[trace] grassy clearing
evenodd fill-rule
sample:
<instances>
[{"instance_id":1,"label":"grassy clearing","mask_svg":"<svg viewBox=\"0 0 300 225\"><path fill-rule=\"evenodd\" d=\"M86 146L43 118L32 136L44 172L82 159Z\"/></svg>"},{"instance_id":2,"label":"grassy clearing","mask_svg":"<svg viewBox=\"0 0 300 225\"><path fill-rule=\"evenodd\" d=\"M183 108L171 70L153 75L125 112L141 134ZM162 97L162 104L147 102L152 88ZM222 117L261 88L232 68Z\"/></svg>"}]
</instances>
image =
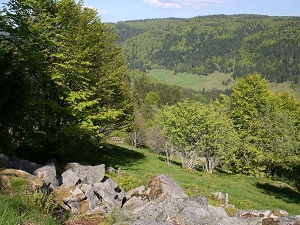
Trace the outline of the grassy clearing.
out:
<instances>
[{"instance_id":1,"label":"grassy clearing","mask_svg":"<svg viewBox=\"0 0 300 225\"><path fill-rule=\"evenodd\" d=\"M233 86L234 82L234 78L231 78L231 74L228 74L216 72L208 76L200 76L195 74L187 73L177 73L175 76L173 71L161 69L156 69L148 71L147 75L157 80L171 85L175 85L180 86L186 88L197 90L203 90L204 87L206 91L207 90L211 90L213 89L222 90L229 89ZM223 85L222 86L222 82L227 80L230 78L232 81L227 86Z\"/></svg>"},{"instance_id":2,"label":"grassy clearing","mask_svg":"<svg viewBox=\"0 0 300 225\"><path fill-rule=\"evenodd\" d=\"M229 199L230 203L235 205L238 209L270 209L274 210L279 209L285 210L290 214L300 214L300 193L287 185L265 178L254 177L239 175L231 175L220 172L212 174L207 174L203 172L187 170L182 169L180 163L175 161L173 165L169 166L165 163L165 157L154 154L147 149L135 149L128 146L106 149L106 154L110 155L111 159L114 158L115 165L110 164L116 168L121 167L124 173L132 175L140 179L142 183L146 184L152 176L163 173L169 175L179 183L190 196L203 195L208 196L212 204L217 204L212 200L211 193L219 191L229 194ZM123 149L127 153L129 153L129 158L124 155Z\"/></svg>"},{"instance_id":3,"label":"grassy clearing","mask_svg":"<svg viewBox=\"0 0 300 225\"><path fill-rule=\"evenodd\" d=\"M224 90L232 88L235 83L234 79L231 76L231 74L228 74L216 72L207 76L200 76L195 74L187 73L179 73L175 75L173 71L161 69L156 69L148 71L147 75L159 81L172 85L180 86L186 88L197 90L204 90L202 89L209 90L215 89L220 90ZM286 82L284 83L270 83L270 89L275 92L281 93L285 92L295 97L300 101L300 91L299 87L297 88L291 88L291 82ZM227 81L230 77L231 81L228 85L222 85L222 81Z\"/></svg>"}]
</instances>

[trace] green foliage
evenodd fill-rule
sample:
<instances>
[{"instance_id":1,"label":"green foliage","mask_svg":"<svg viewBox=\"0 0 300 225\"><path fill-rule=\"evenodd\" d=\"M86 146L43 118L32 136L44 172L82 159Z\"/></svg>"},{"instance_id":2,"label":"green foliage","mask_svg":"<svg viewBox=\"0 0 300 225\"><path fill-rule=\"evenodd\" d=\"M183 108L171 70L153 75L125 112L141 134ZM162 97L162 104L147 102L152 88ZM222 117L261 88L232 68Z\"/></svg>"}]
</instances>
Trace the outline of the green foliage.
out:
<instances>
[{"instance_id":1,"label":"green foliage","mask_svg":"<svg viewBox=\"0 0 300 225\"><path fill-rule=\"evenodd\" d=\"M85 7L82 1L66 0L59 1L45 0L41 1L33 0L18 1L10 0L2 10L0 28L0 38L1 44L0 59L7 58L8 62L0 71L2 75L0 81L1 87L7 86L0 97L1 115L9 111L10 116L1 117L0 126L0 133L6 144L14 148L25 148L41 152L62 154L55 149L62 151L75 151L79 142L93 142L97 144L105 139L113 130L125 130L130 126L132 106L128 85L125 77L126 69L122 52L115 41L117 37L112 26L101 23L96 10ZM16 103L17 107L12 107Z\"/></svg>"},{"instance_id":2,"label":"green foliage","mask_svg":"<svg viewBox=\"0 0 300 225\"><path fill-rule=\"evenodd\" d=\"M233 150L238 143L230 118L226 115L227 111L224 107L217 102L213 104L207 105L192 101L185 101L176 105L165 107L159 117L159 122L163 129L163 131L170 143L174 145L175 149L181 154L183 167L194 168L198 161L198 157L204 157L206 161L206 166L205 170L208 172L212 172L218 159L226 152L229 145Z\"/></svg>"},{"instance_id":3,"label":"green foliage","mask_svg":"<svg viewBox=\"0 0 300 225\"><path fill-rule=\"evenodd\" d=\"M291 161L296 163L299 156L299 128L298 124L299 106L299 102L293 98L286 95L273 94L268 88L267 81L258 74L249 74L246 78L237 80L236 84L233 88L233 93L230 98L231 116L235 126L241 140L241 144L236 150L230 149L230 154L227 155L227 164L232 172L259 175L267 174L273 176L279 175L284 178L283 172L288 168L292 170ZM298 178L291 179L297 183ZM287 104L287 99L291 100Z\"/></svg>"},{"instance_id":4,"label":"green foliage","mask_svg":"<svg viewBox=\"0 0 300 225\"><path fill-rule=\"evenodd\" d=\"M23 200L27 207L31 208L35 208L39 210L43 213L49 214L53 213L54 209L59 206L58 205L55 201L54 195L51 192L51 194L47 196L47 195L39 191L34 191L33 193L31 192L27 192L27 193Z\"/></svg>"}]
</instances>

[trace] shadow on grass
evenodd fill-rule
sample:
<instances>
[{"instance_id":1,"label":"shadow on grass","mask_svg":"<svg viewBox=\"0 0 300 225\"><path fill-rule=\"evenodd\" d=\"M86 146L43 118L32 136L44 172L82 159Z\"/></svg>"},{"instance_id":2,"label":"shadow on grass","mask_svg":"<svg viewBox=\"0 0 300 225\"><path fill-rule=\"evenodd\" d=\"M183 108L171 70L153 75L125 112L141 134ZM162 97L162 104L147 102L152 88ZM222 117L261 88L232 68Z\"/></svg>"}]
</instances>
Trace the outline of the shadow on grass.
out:
<instances>
[{"instance_id":1,"label":"shadow on grass","mask_svg":"<svg viewBox=\"0 0 300 225\"><path fill-rule=\"evenodd\" d=\"M182 163L174 161L173 159L171 162L171 164L178 166L182 168ZM158 159L163 162L166 162L166 158L162 156L159 156Z\"/></svg>"},{"instance_id":2,"label":"shadow on grass","mask_svg":"<svg viewBox=\"0 0 300 225\"><path fill-rule=\"evenodd\" d=\"M73 154L72 157L65 158L63 163L73 162L86 163L90 165L94 165L105 164L105 166L111 166L117 169L117 167L129 167L135 164L142 163L145 158L144 154L127 148L111 144L103 144L100 148L80 153Z\"/></svg>"},{"instance_id":3,"label":"shadow on grass","mask_svg":"<svg viewBox=\"0 0 300 225\"><path fill-rule=\"evenodd\" d=\"M278 186L268 183L256 183L256 187L263 190L266 194L276 196L274 197L282 200L288 203L293 203L300 204L300 193L287 186Z\"/></svg>"}]
</instances>

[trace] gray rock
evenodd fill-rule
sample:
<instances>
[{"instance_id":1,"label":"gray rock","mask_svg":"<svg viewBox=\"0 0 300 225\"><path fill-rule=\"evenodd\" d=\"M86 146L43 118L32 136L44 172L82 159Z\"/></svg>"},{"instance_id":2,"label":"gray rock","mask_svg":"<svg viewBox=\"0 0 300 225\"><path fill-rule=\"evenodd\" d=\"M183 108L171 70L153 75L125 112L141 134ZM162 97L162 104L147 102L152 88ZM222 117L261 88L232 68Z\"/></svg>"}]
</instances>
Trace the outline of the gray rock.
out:
<instances>
[{"instance_id":1,"label":"gray rock","mask_svg":"<svg viewBox=\"0 0 300 225\"><path fill-rule=\"evenodd\" d=\"M188 196L184 191L170 176L162 174L161 174L152 178L146 187L151 190L149 190L149 199L152 200L157 200L159 201L164 202L173 198L187 198Z\"/></svg>"},{"instance_id":2,"label":"gray rock","mask_svg":"<svg viewBox=\"0 0 300 225\"><path fill-rule=\"evenodd\" d=\"M94 191L97 195L101 196L102 200L108 208L113 209L120 209L125 202L126 198L125 197L125 191L121 188L120 188L116 182L109 178L105 178L102 182L94 184Z\"/></svg>"},{"instance_id":3,"label":"gray rock","mask_svg":"<svg viewBox=\"0 0 300 225\"><path fill-rule=\"evenodd\" d=\"M82 165L78 163L68 163L65 167L66 170L70 169L75 173L76 173L83 183L87 184L92 185L99 182L104 178L105 172L105 165L103 164L95 166L83 165Z\"/></svg>"},{"instance_id":4,"label":"gray rock","mask_svg":"<svg viewBox=\"0 0 300 225\"><path fill-rule=\"evenodd\" d=\"M0 154L0 168L9 168L13 167L13 165L9 159L9 157L3 154Z\"/></svg>"},{"instance_id":5,"label":"gray rock","mask_svg":"<svg viewBox=\"0 0 300 225\"><path fill-rule=\"evenodd\" d=\"M115 223L112 225L173 225L175 224L167 221L159 220L160 219L153 220L149 219L151 220L142 220L130 221Z\"/></svg>"},{"instance_id":6,"label":"gray rock","mask_svg":"<svg viewBox=\"0 0 300 225\"><path fill-rule=\"evenodd\" d=\"M110 166L105 168L105 172L106 174L110 174L116 172L116 169Z\"/></svg>"},{"instance_id":7,"label":"gray rock","mask_svg":"<svg viewBox=\"0 0 300 225\"><path fill-rule=\"evenodd\" d=\"M150 199L149 200L150 189L148 189L144 186L139 186L141 187L138 187L127 192L126 195L126 199L128 200L133 197L137 197L144 201L149 201Z\"/></svg>"},{"instance_id":8,"label":"gray rock","mask_svg":"<svg viewBox=\"0 0 300 225\"><path fill-rule=\"evenodd\" d=\"M209 205L207 208L208 211L211 216L211 217L222 218L227 218L228 216L228 215L225 210L224 208L220 207L213 206Z\"/></svg>"},{"instance_id":9,"label":"gray rock","mask_svg":"<svg viewBox=\"0 0 300 225\"><path fill-rule=\"evenodd\" d=\"M150 201L143 206L132 210L132 217L130 217L134 220L149 220L162 219L163 213L163 203L154 201Z\"/></svg>"},{"instance_id":10,"label":"gray rock","mask_svg":"<svg viewBox=\"0 0 300 225\"><path fill-rule=\"evenodd\" d=\"M42 165L36 163L23 159L19 159L18 157L14 156L11 159L12 164L13 168L20 170L22 170L27 172L31 174L37 169L42 167Z\"/></svg>"},{"instance_id":11,"label":"gray rock","mask_svg":"<svg viewBox=\"0 0 300 225\"><path fill-rule=\"evenodd\" d=\"M209 224L213 222L215 218L210 216L212 215L202 206L195 202L191 201L189 201L187 205L183 208L180 214L176 216L176 221L182 224L192 224L207 223Z\"/></svg>"},{"instance_id":12,"label":"gray rock","mask_svg":"<svg viewBox=\"0 0 300 225\"><path fill-rule=\"evenodd\" d=\"M50 188L55 188L59 186L59 183L56 177L56 170L55 163L53 162L49 162L48 164L34 171L33 174L34 175L38 178L44 180L46 184L50 184Z\"/></svg>"},{"instance_id":13,"label":"gray rock","mask_svg":"<svg viewBox=\"0 0 300 225\"><path fill-rule=\"evenodd\" d=\"M208 205L208 201L207 197L203 196L193 196L195 197L191 197L190 200L198 202L201 206L207 207Z\"/></svg>"},{"instance_id":14,"label":"gray rock","mask_svg":"<svg viewBox=\"0 0 300 225\"><path fill-rule=\"evenodd\" d=\"M181 213L183 208L188 204L189 199L187 198L176 198L174 199L170 199L169 201L165 202L164 206L164 210L162 218L166 219L170 219L175 220L177 216L177 215Z\"/></svg>"},{"instance_id":15,"label":"gray rock","mask_svg":"<svg viewBox=\"0 0 300 225\"><path fill-rule=\"evenodd\" d=\"M69 169L63 173L60 178L61 187L63 187L67 188L71 186L73 186L77 184L81 181L79 177L76 173L71 170L73 169Z\"/></svg>"},{"instance_id":16,"label":"gray rock","mask_svg":"<svg viewBox=\"0 0 300 225\"><path fill-rule=\"evenodd\" d=\"M271 216L273 214L271 210L241 210L237 211L233 216L235 217L244 218L267 218Z\"/></svg>"},{"instance_id":17,"label":"gray rock","mask_svg":"<svg viewBox=\"0 0 300 225\"><path fill-rule=\"evenodd\" d=\"M233 217L229 217L225 218L222 218L216 221L211 223L210 225L262 225L261 220L257 218L248 219Z\"/></svg>"},{"instance_id":18,"label":"gray rock","mask_svg":"<svg viewBox=\"0 0 300 225\"><path fill-rule=\"evenodd\" d=\"M277 220L278 224L279 225L299 225L300 223L300 215L296 215L298 216L285 216L281 217Z\"/></svg>"},{"instance_id":19,"label":"gray rock","mask_svg":"<svg viewBox=\"0 0 300 225\"><path fill-rule=\"evenodd\" d=\"M133 198L132 196L129 200L128 199L125 203L122 208L126 210L132 210L136 208L142 207L145 203L140 197L133 196Z\"/></svg>"}]
</instances>

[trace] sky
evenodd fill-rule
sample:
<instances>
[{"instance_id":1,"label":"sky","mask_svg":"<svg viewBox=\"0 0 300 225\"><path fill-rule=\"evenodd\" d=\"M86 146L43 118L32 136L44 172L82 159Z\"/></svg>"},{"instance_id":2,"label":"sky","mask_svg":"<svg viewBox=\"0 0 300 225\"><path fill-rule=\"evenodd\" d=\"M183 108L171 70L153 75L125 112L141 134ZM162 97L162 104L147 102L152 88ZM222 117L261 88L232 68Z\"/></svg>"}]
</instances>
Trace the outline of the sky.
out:
<instances>
[{"instance_id":1,"label":"sky","mask_svg":"<svg viewBox=\"0 0 300 225\"><path fill-rule=\"evenodd\" d=\"M100 15L102 22L114 22L130 20L173 17L180 18L189 18L197 16L220 14L232 15L233 14L256 14L274 16L300 16L300 0L85 0L84 3L87 6L93 7L97 9Z\"/></svg>"},{"instance_id":2,"label":"sky","mask_svg":"<svg viewBox=\"0 0 300 225\"><path fill-rule=\"evenodd\" d=\"M113 22L142 19L163 18L173 17L180 18L189 18L199 16L221 14L229 15L236 14L256 14L274 16L300 16L300 0L83 0L85 6L96 8L98 11L102 22ZM0 3L6 2L9 0L0 0Z\"/></svg>"}]
</instances>

